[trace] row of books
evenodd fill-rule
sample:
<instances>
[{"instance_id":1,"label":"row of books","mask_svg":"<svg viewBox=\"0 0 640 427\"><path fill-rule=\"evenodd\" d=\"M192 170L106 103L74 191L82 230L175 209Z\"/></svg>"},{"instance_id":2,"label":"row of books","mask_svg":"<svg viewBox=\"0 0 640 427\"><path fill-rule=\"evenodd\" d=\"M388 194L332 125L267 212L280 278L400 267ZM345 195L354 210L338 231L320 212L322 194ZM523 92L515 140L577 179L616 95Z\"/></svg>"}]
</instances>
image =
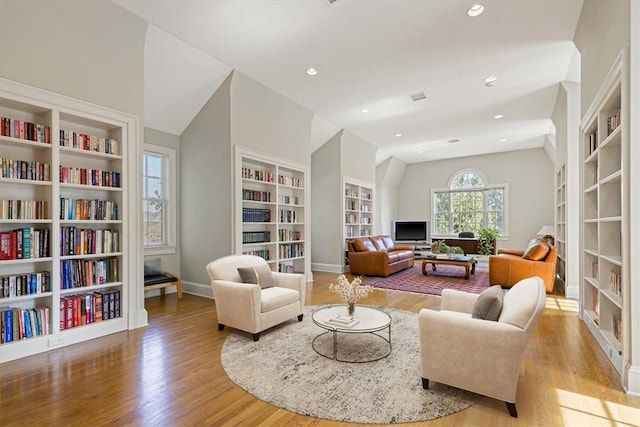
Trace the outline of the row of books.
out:
<instances>
[{"instance_id":1,"label":"row of books","mask_svg":"<svg viewBox=\"0 0 640 427\"><path fill-rule=\"evenodd\" d=\"M345 196L355 198L359 198L359 194L358 190L346 188L345 191Z\"/></svg>"},{"instance_id":2,"label":"row of books","mask_svg":"<svg viewBox=\"0 0 640 427\"><path fill-rule=\"evenodd\" d=\"M31 338L35 336L40 336L50 334L49 325L50 311L49 307L39 307L27 309L6 307L0 309L0 343L8 343Z\"/></svg>"},{"instance_id":3,"label":"row of books","mask_svg":"<svg viewBox=\"0 0 640 427\"><path fill-rule=\"evenodd\" d=\"M117 203L111 201L94 199L93 200L66 198L60 197L60 220L119 220L119 213Z\"/></svg>"},{"instance_id":4,"label":"row of books","mask_svg":"<svg viewBox=\"0 0 640 427\"><path fill-rule=\"evenodd\" d=\"M59 142L60 146L75 148L84 150L117 155L119 154L119 142L114 139L85 134L73 131L61 129Z\"/></svg>"},{"instance_id":5,"label":"row of books","mask_svg":"<svg viewBox=\"0 0 640 427\"><path fill-rule=\"evenodd\" d=\"M107 258L109 259L91 260L81 260L77 259L61 261L61 272L60 270L61 280L60 285L61 289L70 289L91 286L100 285L119 281L119 263L118 258Z\"/></svg>"},{"instance_id":6,"label":"row of books","mask_svg":"<svg viewBox=\"0 0 640 427\"><path fill-rule=\"evenodd\" d=\"M592 262L592 268L591 277L597 280L598 280L599 269L599 265L598 262Z\"/></svg>"},{"instance_id":7,"label":"row of books","mask_svg":"<svg viewBox=\"0 0 640 427\"><path fill-rule=\"evenodd\" d=\"M119 188L121 187L120 174L119 172L111 171L107 171L96 169L91 169L74 167L60 166L60 183L87 185L103 187Z\"/></svg>"},{"instance_id":8,"label":"row of books","mask_svg":"<svg viewBox=\"0 0 640 427\"><path fill-rule=\"evenodd\" d=\"M50 126L46 125L19 120L6 117L0 117L0 135L5 136L39 142L49 144L51 143L51 135Z\"/></svg>"},{"instance_id":9,"label":"row of books","mask_svg":"<svg viewBox=\"0 0 640 427\"><path fill-rule=\"evenodd\" d=\"M61 244L61 256L96 254L105 254L119 252L119 232L114 230L106 229L97 229L81 228L73 226L61 227Z\"/></svg>"},{"instance_id":10,"label":"row of books","mask_svg":"<svg viewBox=\"0 0 640 427\"><path fill-rule=\"evenodd\" d=\"M242 222L271 222L271 213L270 209L250 208L243 207L242 212Z\"/></svg>"},{"instance_id":11,"label":"row of books","mask_svg":"<svg viewBox=\"0 0 640 427\"><path fill-rule=\"evenodd\" d=\"M4 199L0 201L0 219L49 219L48 202L41 200L10 200Z\"/></svg>"},{"instance_id":12,"label":"row of books","mask_svg":"<svg viewBox=\"0 0 640 427\"><path fill-rule=\"evenodd\" d=\"M598 145L598 140L597 131L591 132L593 133L588 134L586 144L587 142L587 151L589 155L591 154L597 149Z\"/></svg>"},{"instance_id":13,"label":"row of books","mask_svg":"<svg viewBox=\"0 0 640 427\"><path fill-rule=\"evenodd\" d=\"M272 183L274 182L274 174L271 172L261 170L257 170L245 167L242 167L242 178L247 179Z\"/></svg>"},{"instance_id":14,"label":"row of books","mask_svg":"<svg viewBox=\"0 0 640 427\"><path fill-rule=\"evenodd\" d=\"M620 124L620 111L617 111L614 115L607 118L607 135L610 135Z\"/></svg>"},{"instance_id":15,"label":"row of books","mask_svg":"<svg viewBox=\"0 0 640 427\"><path fill-rule=\"evenodd\" d=\"M280 195L280 203L285 204L300 205L300 198L297 196Z\"/></svg>"},{"instance_id":16,"label":"row of books","mask_svg":"<svg viewBox=\"0 0 640 427\"><path fill-rule=\"evenodd\" d=\"M278 179L278 183L282 185L284 185L292 187L301 188L303 187L303 183L302 179L294 177L288 177L283 175L279 175Z\"/></svg>"},{"instance_id":17,"label":"row of books","mask_svg":"<svg viewBox=\"0 0 640 427\"><path fill-rule=\"evenodd\" d=\"M616 338L621 344L623 340L622 331L622 320L620 315L616 314L612 315L612 332L615 338Z\"/></svg>"},{"instance_id":18,"label":"row of books","mask_svg":"<svg viewBox=\"0 0 640 427\"><path fill-rule=\"evenodd\" d=\"M25 259L41 258L49 256L49 239L50 233L48 228L36 229L32 227L26 227L8 231L0 232L0 260Z\"/></svg>"},{"instance_id":19,"label":"row of books","mask_svg":"<svg viewBox=\"0 0 640 427\"><path fill-rule=\"evenodd\" d=\"M292 265L280 263L278 265L278 272L285 273L296 273L295 267Z\"/></svg>"},{"instance_id":20,"label":"row of books","mask_svg":"<svg viewBox=\"0 0 640 427\"><path fill-rule=\"evenodd\" d=\"M245 255L253 255L258 256L266 260L270 260L270 251L267 249L261 249L259 250L243 251L244 256Z\"/></svg>"},{"instance_id":21,"label":"row of books","mask_svg":"<svg viewBox=\"0 0 640 427\"><path fill-rule=\"evenodd\" d=\"M31 295L43 293L51 291L50 274L47 270L43 272L7 275L0 276L0 298L12 298L27 295Z\"/></svg>"},{"instance_id":22,"label":"row of books","mask_svg":"<svg viewBox=\"0 0 640 427\"><path fill-rule=\"evenodd\" d=\"M51 181L50 164L36 161L19 160L7 158L0 158L0 177L5 178L36 181Z\"/></svg>"},{"instance_id":23,"label":"row of books","mask_svg":"<svg viewBox=\"0 0 640 427\"><path fill-rule=\"evenodd\" d=\"M242 243L247 244L253 243L257 243L270 242L270 231L250 231L246 232L242 232Z\"/></svg>"},{"instance_id":24,"label":"row of books","mask_svg":"<svg viewBox=\"0 0 640 427\"><path fill-rule=\"evenodd\" d=\"M286 244L280 245L278 249L279 251L279 258L283 259L284 258L295 258L304 256L304 244L295 243L293 244Z\"/></svg>"},{"instance_id":25,"label":"row of books","mask_svg":"<svg viewBox=\"0 0 640 427\"><path fill-rule=\"evenodd\" d=\"M302 238L302 233L299 231L283 229L279 229L278 232L279 241L284 242L301 240Z\"/></svg>"},{"instance_id":26,"label":"row of books","mask_svg":"<svg viewBox=\"0 0 640 427\"><path fill-rule=\"evenodd\" d=\"M362 199L371 200L372 198L372 193L365 192L361 192L360 198Z\"/></svg>"},{"instance_id":27,"label":"row of books","mask_svg":"<svg viewBox=\"0 0 640 427\"><path fill-rule=\"evenodd\" d=\"M297 223L297 213L295 210L291 209L281 209L279 212L279 222L284 223Z\"/></svg>"},{"instance_id":28,"label":"row of books","mask_svg":"<svg viewBox=\"0 0 640 427\"><path fill-rule=\"evenodd\" d=\"M60 330L70 329L75 327L121 317L120 298L120 291L115 289L106 290L67 296L60 299Z\"/></svg>"},{"instance_id":29,"label":"row of books","mask_svg":"<svg viewBox=\"0 0 640 427\"><path fill-rule=\"evenodd\" d=\"M622 292L622 275L620 272L612 271L610 273L610 279L609 286L610 284L610 289L613 293L621 298L623 297Z\"/></svg>"},{"instance_id":30,"label":"row of books","mask_svg":"<svg viewBox=\"0 0 640 427\"><path fill-rule=\"evenodd\" d=\"M271 192L266 191L262 191L243 189L242 192L242 199L248 201L252 201L271 202Z\"/></svg>"}]
</instances>

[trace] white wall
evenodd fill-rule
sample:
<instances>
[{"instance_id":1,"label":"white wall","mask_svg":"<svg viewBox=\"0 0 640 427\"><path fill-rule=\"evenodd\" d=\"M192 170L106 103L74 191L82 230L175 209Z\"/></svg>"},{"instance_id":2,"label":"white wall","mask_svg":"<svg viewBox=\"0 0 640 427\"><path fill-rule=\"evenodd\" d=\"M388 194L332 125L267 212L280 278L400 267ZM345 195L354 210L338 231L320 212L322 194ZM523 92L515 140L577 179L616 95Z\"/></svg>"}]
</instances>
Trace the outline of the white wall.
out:
<instances>
[{"instance_id":1,"label":"white wall","mask_svg":"<svg viewBox=\"0 0 640 427\"><path fill-rule=\"evenodd\" d=\"M340 166L342 175L369 183L374 184L376 171L375 166L375 156L377 151L377 147L346 130L342 131L341 146L341 162Z\"/></svg>"},{"instance_id":2,"label":"white wall","mask_svg":"<svg viewBox=\"0 0 640 427\"><path fill-rule=\"evenodd\" d=\"M542 225L554 223L554 211L553 166L542 148L429 162L409 164L398 188L398 217L402 219L431 219L431 188L446 188L452 175L463 169L469 168L481 171L486 177L489 184L509 184L509 240L498 241L498 247L509 248L525 248L530 239L534 237Z\"/></svg>"},{"instance_id":3,"label":"white wall","mask_svg":"<svg viewBox=\"0 0 640 427\"><path fill-rule=\"evenodd\" d=\"M393 231L391 227L392 221L399 219L403 219L398 217L398 188L406 169L407 164L400 160L394 157L390 157L376 167L376 227L380 234L393 236Z\"/></svg>"}]
</instances>

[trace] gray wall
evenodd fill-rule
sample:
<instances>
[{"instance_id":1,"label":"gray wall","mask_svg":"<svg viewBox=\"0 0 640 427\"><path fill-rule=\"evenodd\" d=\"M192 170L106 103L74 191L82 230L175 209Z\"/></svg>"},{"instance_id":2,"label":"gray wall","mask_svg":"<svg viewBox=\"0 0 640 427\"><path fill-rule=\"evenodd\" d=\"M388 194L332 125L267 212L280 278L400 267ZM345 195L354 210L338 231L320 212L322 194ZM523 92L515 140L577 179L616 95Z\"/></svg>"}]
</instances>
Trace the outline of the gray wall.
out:
<instances>
[{"instance_id":1,"label":"gray wall","mask_svg":"<svg viewBox=\"0 0 640 427\"><path fill-rule=\"evenodd\" d=\"M376 167L376 221L377 225L376 227L380 234L388 235L393 237L393 231L391 227L392 221L398 219L398 188L406 169L407 164L400 160L394 157L390 157Z\"/></svg>"},{"instance_id":2,"label":"gray wall","mask_svg":"<svg viewBox=\"0 0 640 427\"><path fill-rule=\"evenodd\" d=\"M211 260L231 254L232 224L231 212L232 194L230 181L232 160L231 145L230 90L232 74L223 83L181 135L181 228L181 268L183 281L204 285L210 284L205 267ZM197 291L189 288L188 282L184 287L191 292ZM211 292L205 287L204 292Z\"/></svg>"},{"instance_id":3,"label":"gray wall","mask_svg":"<svg viewBox=\"0 0 640 427\"><path fill-rule=\"evenodd\" d=\"M311 208L312 264L321 264L336 265L341 264L342 238L343 233L342 226L343 221L342 214L342 179L338 172L341 161L341 144L342 130L311 154ZM323 268L322 266L314 265L314 268Z\"/></svg>"},{"instance_id":4,"label":"gray wall","mask_svg":"<svg viewBox=\"0 0 640 427\"><path fill-rule=\"evenodd\" d=\"M180 210L181 202L180 197L182 193L180 190L180 179L181 175L180 158L180 137L169 133L150 128L144 128L145 143L156 145L176 150L176 198L175 202L177 207L176 229L176 250L174 254L153 255L145 256L146 259L150 259L160 257L162 261L163 268L175 274L181 275L180 244ZM148 297L160 292L158 291L150 291L145 294Z\"/></svg>"},{"instance_id":5,"label":"gray wall","mask_svg":"<svg viewBox=\"0 0 640 427\"><path fill-rule=\"evenodd\" d=\"M375 159L377 147L346 130L343 130L341 140L341 171L342 175L362 181L375 184L376 169L375 168Z\"/></svg>"},{"instance_id":6,"label":"gray wall","mask_svg":"<svg viewBox=\"0 0 640 427\"><path fill-rule=\"evenodd\" d=\"M403 219L431 219L431 188L446 188L449 180L454 173L467 168L477 169L485 175L489 184L509 184L509 236L508 240L498 242L498 247L509 248L525 248L530 239L534 237L542 225L554 223L553 166L542 148L422 163L409 164L398 188L398 218Z\"/></svg>"}]
</instances>

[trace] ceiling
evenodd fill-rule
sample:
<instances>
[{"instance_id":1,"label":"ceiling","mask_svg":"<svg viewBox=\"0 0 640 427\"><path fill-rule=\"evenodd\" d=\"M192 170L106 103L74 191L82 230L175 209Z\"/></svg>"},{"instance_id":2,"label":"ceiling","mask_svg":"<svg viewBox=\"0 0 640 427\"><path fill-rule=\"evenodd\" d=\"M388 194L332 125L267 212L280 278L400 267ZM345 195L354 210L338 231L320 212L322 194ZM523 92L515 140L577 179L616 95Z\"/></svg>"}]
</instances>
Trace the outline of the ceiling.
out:
<instances>
[{"instance_id":1,"label":"ceiling","mask_svg":"<svg viewBox=\"0 0 640 427\"><path fill-rule=\"evenodd\" d=\"M315 150L342 128L378 147L377 162L392 155L407 163L540 147L547 141L554 142L554 129L551 119L560 81L579 81L579 55L572 41L582 6L582 0L484 0L485 12L477 17L469 17L466 12L475 2L459 0L341 0L331 3L327 0L244 1L112 0L150 23L145 49L145 125L179 135L234 68L314 112L310 150ZM414 102L409 95L424 91L426 99ZM491 88L484 84L486 76L498 77ZM311 66L319 72L313 78L304 72Z\"/></svg>"}]
</instances>

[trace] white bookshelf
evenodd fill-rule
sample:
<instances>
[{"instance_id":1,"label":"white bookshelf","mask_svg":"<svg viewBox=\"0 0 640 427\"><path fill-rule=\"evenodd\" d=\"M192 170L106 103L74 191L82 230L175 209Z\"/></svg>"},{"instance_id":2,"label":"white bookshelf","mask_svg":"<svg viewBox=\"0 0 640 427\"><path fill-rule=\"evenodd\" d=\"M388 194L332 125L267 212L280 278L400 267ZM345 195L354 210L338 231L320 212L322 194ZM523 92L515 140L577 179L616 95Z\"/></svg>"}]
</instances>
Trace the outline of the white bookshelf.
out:
<instances>
[{"instance_id":1,"label":"white bookshelf","mask_svg":"<svg viewBox=\"0 0 640 427\"><path fill-rule=\"evenodd\" d=\"M4 158L4 170L0 178L0 200L12 200L11 216L6 208L0 216L0 231L6 236L17 230L29 230L30 234L42 229L40 241L31 240L29 258L24 250L21 258L0 260L0 276L14 278L1 282L6 285L0 294L0 308L11 311L13 316L25 314L20 311L42 308L39 331L31 330L31 337L22 336L14 327L12 341L0 344L0 363L86 340L125 330L129 327L129 299L133 286L128 265L131 256L129 237L130 216L128 206L128 167L130 147L136 145L137 119L132 116L6 80L1 80L0 101L0 116L12 119L13 134L0 136L0 157ZM105 298L114 291L118 292L118 304L114 298L113 317L99 320L86 315L86 307L95 305L95 297ZM17 177L15 167L10 171L16 160L47 164L48 176ZM16 134L16 121L42 124L49 142L26 140L27 135ZM49 274L49 288L23 286L19 289L10 282L24 275L41 275L45 272ZM24 206L37 202L47 203L40 219L16 214L17 200ZM77 139L87 143L85 148L63 146L61 130L76 133ZM64 265L76 267L75 274L70 273L63 279ZM62 216L63 202L74 206ZM65 307L65 300L72 300L77 306ZM65 321L65 310L72 315L70 322ZM74 245L69 239L72 230L76 239ZM43 236L46 232L49 238L46 249Z\"/></svg>"},{"instance_id":2,"label":"white bookshelf","mask_svg":"<svg viewBox=\"0 0 640 427\"><path fill-rule=\"evenodd\" d=\"M556 274L557 278L564 286L566 278L567 254L567 218L566 175L566 166L564 163L557 168L555 175L555 244L558 250L558 256L556 270Z\"/></svg>"},{"instance_id":3,"label":"white bookshelf","mask_svg":"<svg viewBox=\"0 0 640 427\"><path fill-rule=\"evenodd\" d=\"M235 253L258 255L265 259L273 271L303 273L311 280L310 258L308 252L308 226L309 220L308 203L308 172L305 166L242 147L236 146L235 191L235 237L234 241Z\"/></svg>"},{"instance_id":4,"label":"white bookshelf","mask_svg":"<svg viewBox=\"0 0 640 427\"><path fill-rule=\"evenodd\" d=\"M374 231L374 212L375 188L374 184L361 181L351 178L343 177L343 200L344 206L343 213L343 241L345 245L345 268L348 263L348 258L346 254L346 242L353 238L373 235Z\"/></svg>"},{"instance_id":5,"label":"white bookshelf","mask_svg":"<svg viewBox=\"0 0 640 427\"><path fill-rule=\"evenodd\" d=\"M584 116L581 125L581 199L582 203L581 220L582 228L580 238L581 265L580 272L580 315L617 371L622 375L630 356L630 307L625 300L630 293L629 268L629 212L627 204L629 199L628 156L629 144L628 83L626 51L623 51L608 74L593 103Z\"/></svg>"}]
</instances>

